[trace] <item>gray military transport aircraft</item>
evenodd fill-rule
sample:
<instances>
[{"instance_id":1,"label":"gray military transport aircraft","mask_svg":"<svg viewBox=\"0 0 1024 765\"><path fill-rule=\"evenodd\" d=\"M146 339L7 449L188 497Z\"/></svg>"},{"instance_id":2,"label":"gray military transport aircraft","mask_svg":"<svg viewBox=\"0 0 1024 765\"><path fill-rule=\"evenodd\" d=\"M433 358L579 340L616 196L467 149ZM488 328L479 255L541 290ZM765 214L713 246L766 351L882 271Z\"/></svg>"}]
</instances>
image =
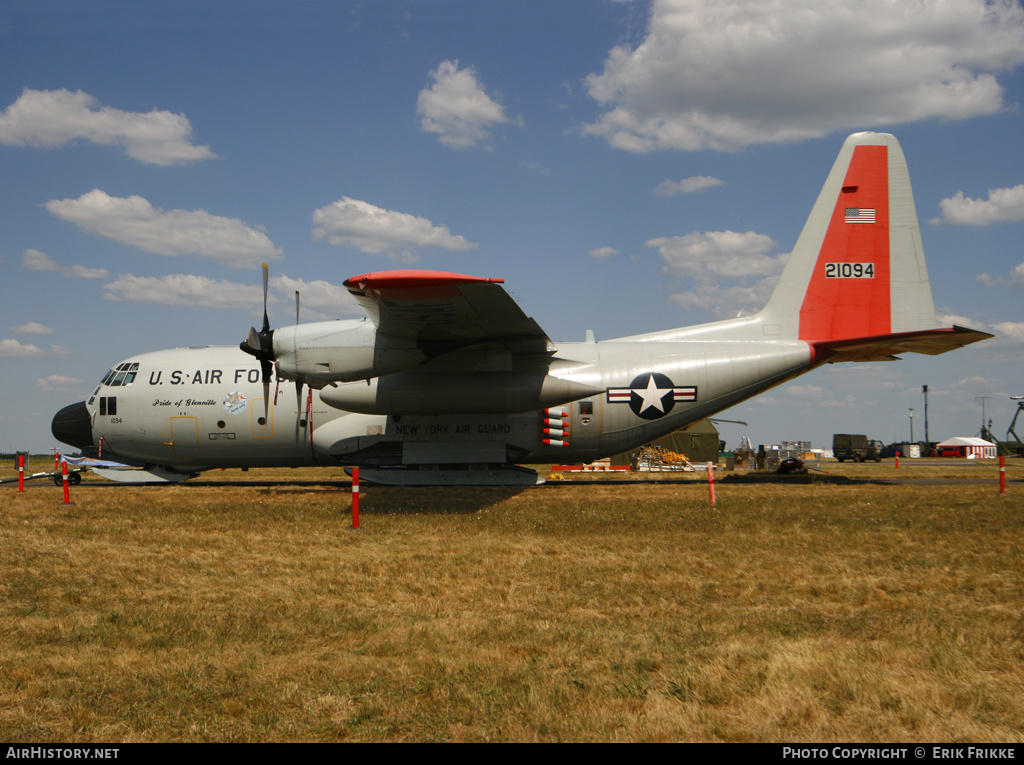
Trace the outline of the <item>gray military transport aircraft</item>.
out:
<instances>
[{"instance_id":1,"label":"gray military transport aircraft","mask_svg":"<svg viewBox=\"0 0 1024 765\"><path fill-rule=\"evenodd\" d=\"M643 445L826 363L887 360L905 351L936 355L992 336L959 326L938 326L904 154L893 135L865 132L851 135L845 142L765 309L751 316L599 342L553 343L535 321L524 314L496 279L418 270L366 273L343 282L367 314L364 319L327 321L272 329L266 314L267 272L264 264L264 322L238 347L179 348L133 356L111 369L88 400L65 407L52 419L53 436L89 454L135 466L134 480L182 480L208 469L274 466L360 466L363 479L385 485L534 484L538 476L520 463L586 462Z\"/></svg>"}]
</instances>

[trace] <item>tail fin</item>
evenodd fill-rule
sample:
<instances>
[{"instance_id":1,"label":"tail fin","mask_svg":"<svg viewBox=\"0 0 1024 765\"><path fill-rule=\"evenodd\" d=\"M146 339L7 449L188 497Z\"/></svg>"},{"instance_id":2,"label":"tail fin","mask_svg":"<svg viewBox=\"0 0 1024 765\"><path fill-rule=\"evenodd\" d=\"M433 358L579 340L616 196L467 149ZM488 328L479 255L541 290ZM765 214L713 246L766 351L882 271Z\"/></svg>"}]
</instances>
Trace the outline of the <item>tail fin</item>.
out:
<instances>
[{"instance_id":1,"label":"tail fin","mask_svg":"<svg viewBox=\"0 0 1024 765\"><path fill-rule=\"evenodd\" d=\"M893 135L867 132L848 136L816 202L762 316L765 325L777 325L781 337L802 339L814 347L817 360L835 360L884 358L903 351L938 353L990 336L961 328L942 329L937 322L906 162L899 144Z\"/></svg>"}]
</instances>

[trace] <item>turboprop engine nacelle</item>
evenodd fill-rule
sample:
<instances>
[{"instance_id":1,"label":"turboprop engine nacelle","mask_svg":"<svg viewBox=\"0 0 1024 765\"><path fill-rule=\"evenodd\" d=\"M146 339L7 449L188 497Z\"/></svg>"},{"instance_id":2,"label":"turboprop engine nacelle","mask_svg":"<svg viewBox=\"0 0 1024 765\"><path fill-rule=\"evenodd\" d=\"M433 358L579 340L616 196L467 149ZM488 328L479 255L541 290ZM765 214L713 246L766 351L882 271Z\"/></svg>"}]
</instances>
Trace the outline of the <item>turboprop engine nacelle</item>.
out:
<instances>
[{"instance_id":1,"label":"turboprop engine nacelle","mask_svg":"<svg viewBox=\"0 0 1024 765\"><path fill-rule=\"evenodd\" d=\"M485 413L515 413L542 409L600 393L604 390L584 383L560 378L541 372L516 372L512 371L445 373L411 371L324 389L320 394L321 400L330 406L347 411L369 414L438 414L468 412Z\"/></svg>"},{"instance_id":2,"label":"turboprop engine nacelle","mask_svg":"<svg viewBox=\"0 0 1024 765\"><path fill-rule=\"evenodd\" d=\"M365 380L415 367L425 360L425 354L409 342L394 338L379 338L374 323L364 319L320 322L281 328L274 331L273 352L279 375L287 379L299 379L317 389L329 383Z\"/></svg>"}]
</instances>

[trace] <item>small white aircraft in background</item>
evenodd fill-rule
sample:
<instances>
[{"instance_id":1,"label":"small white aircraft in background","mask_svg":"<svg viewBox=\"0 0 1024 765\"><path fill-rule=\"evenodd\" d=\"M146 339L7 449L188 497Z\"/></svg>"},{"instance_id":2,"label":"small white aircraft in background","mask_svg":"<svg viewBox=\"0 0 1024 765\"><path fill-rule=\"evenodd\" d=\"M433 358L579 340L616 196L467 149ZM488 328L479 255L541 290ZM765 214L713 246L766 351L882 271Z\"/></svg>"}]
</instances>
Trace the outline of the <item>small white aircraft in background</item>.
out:
<instances>
[{"instance_id":1,"label":"small white aircraft in background","mask_svg":"<svg viewBox=\"0 0 1024 765\"><path fill-rule=\"evenodd\" d=\"M524 314L496 280L426 270L366 273L343 282L368 315L364 319L328 321L271 329L266 312L267 272L264 265L264 322L239 346L174 349L133 356L110 370L88 401L67 406L53 418L54 437L85 452L141 467L153 481L182 479L213 468L325 465L359 466L366 481L389 484L533 484L538 476L518 464L589 461L638 447L826 363L890 359L904 351L936 355L992 336L979 331L937 324L905 158L893 135L860 132L847 138L765 309L751 316L600 342L553 343L535 321Z\"/></svg>"}]
</instances>

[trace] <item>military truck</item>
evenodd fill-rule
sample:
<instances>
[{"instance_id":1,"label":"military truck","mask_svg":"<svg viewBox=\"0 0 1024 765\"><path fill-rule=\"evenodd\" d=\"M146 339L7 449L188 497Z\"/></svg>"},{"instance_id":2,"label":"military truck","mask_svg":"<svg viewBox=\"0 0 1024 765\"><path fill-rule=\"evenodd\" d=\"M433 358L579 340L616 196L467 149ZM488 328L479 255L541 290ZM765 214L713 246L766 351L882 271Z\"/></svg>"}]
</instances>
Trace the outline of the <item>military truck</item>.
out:
<instances>
[{"instance_id":1,"label":"military truck","mask_svg":"<svg viewBox=\"0 0 1024 765\"><path fill-rule=\"evenodd\" d=\"M854 434L833 434L833 455L840 463L848 459L857 462L871 460L881 463L884 446L880 441L868 439L866 435Z\"/></svg>"}]
</instances>

